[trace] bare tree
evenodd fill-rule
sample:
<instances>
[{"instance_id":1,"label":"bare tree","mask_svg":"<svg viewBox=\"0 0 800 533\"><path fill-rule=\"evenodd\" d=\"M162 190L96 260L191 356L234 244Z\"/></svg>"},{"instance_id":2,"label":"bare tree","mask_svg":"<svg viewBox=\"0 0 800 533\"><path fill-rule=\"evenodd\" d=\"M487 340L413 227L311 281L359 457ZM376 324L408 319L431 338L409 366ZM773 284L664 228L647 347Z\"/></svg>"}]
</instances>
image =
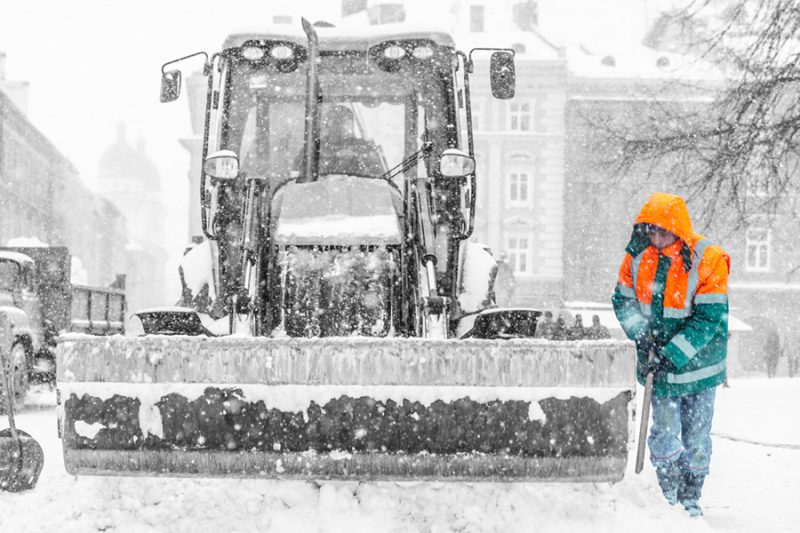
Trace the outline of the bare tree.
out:
<instances>
[{"instance_id":1,"label":"bare tree","mask_svg":"<svg viewBox=\"0 0 800 533\"><path fill-rule=\"evenodd\" d=\"M654 100L645 113L637 115L635 123L617 123L612 119L595 117L594 125L605 133L605 141L616 145L613 164L619 172L669 172L692 197L703 198L706 219L709 215L730 217L735 226L746 225L752 215L794 214L794 193L800 190L798 143L800 131L800 5L796 0L705 0L692 2L667 16L666 23L672 25L671 42L660 42L651 34L651 46L667 46L714 66L725 81L717 86L707 85L709 98L704 102Z\"/></svg>"}]
</instances>

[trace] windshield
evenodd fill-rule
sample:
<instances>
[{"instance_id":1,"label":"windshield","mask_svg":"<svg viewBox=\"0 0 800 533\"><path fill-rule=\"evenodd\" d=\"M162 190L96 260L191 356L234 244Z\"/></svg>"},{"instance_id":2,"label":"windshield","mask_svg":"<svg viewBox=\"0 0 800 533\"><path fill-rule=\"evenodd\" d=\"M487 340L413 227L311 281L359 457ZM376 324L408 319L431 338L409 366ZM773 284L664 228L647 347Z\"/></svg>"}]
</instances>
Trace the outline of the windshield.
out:
<instances>
[{"instance_id":1,"label":"windshield","mask_svg":"<svg viewBox=\"0 0 800 533\"><path fill-rule=\"evenodd\" d=\"M5 260L0 260L0 290L12 290L17 286L17 282L19 275L19 268L17 262Z\"/></svg>"},{"instance_id":2,"label":"windshield","mask_svg":"<svg viewBox=\"0 0 800 533\"><path fill-rule=\"evenodd\" d=\"M431 164L446 147L446 136L439 131L447 123L444 96L446 78L431 66L407 72L388 72L364 67L364 58L345 55L324 55L320 70L321 103L319 121L320 145L320 175L345 174L379 178L420 150L427 140L434 142L434 149L424 162L411 169L406 175L423 176L430 174ZM239 155L242 170L282 182L299 175L303 167L306 85L306 72L302 66L292 73L267 72L267 67L232 57L228 72L223 73L229 81L225 89L228 120L219 121L226 126L219 134L219 149L231 149Z\"/></svg>"}]
</instances>

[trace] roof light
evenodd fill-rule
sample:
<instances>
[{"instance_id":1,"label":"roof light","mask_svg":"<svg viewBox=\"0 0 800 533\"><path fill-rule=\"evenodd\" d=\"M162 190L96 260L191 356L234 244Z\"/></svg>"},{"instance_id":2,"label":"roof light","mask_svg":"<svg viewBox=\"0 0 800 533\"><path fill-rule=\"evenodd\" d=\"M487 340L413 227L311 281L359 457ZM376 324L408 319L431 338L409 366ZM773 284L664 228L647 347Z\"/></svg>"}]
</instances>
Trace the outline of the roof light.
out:
<instances>
[{"instance_id":1,"label":"roof light","mask_svg":"<svg viewBox=\"0 0 800 533\"><path fill-rule=\"evenodd\" d=\"M404 57L406 53L405 49L399 46L395 45L390 45L384 49L383 54L385 58L389 59L396 60L400 59Z\"/></svg>"},{"instance_id":2,"label":"roof light","mask_svg":"<svg viewBox=\"0 0 800 533\"><path fill-rule=\"evenodd\" d=\"M281 44L282 45L277 45L271 48L270 53L273 58L280 60L287 60L293 58L294 54L294 50L289 46Z\"/></svg>"},{"instance_id":3,"label":"roof light","mask_svg":"<svg viewBox=\"0 0 800 533\"><path fill-rule=\"evenodd\" d=\"M431 58L434 52L432 47L425 45L416 47L411 54L416 58L421 60L425 60Z\"/></svg>"},{"instance_id":4,"label":"roof light","mask_svg":"<svg viewBox=\"0 0 800 533\"><path fill-rule=\"evenodd\" d=\"M253 46L249 46L247 47L243 47L241 51L242 55L245 59L252 60L258 60L263 58L265 52L262 48Z\"/></svg>"}]
</instances>

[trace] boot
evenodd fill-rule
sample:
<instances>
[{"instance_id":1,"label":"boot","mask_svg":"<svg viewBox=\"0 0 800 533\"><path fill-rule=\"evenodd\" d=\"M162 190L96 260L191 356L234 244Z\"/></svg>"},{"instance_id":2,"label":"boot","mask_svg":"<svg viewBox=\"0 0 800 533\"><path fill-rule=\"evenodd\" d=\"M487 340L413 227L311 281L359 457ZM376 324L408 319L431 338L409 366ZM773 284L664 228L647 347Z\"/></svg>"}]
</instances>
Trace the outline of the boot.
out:
<instances>
[{"instance_id":1,"label":"boot","mask_svg":"<svg viewBox=\"0 0 800 533\"><path fill-rule=\"evenodd\" d=\"M656 473L659 485L665 498L670 505L675 505L678 501L678 492L681 479L681 473L675 461L664 466L660 466L656 468Z\"/></svg>"},{"instance_id":2,"label":"boot","mask_svg":"<svg viewBox=\"0 0 800 533\"><path fill-rule=\"evenodd\" d=\"M677 492L677 499L684 507L690 516L703 516L703 511L698 502L700 498L705 477L705 474L696 474L683 472L680 481Z\"/></svg>"}]
</instances>

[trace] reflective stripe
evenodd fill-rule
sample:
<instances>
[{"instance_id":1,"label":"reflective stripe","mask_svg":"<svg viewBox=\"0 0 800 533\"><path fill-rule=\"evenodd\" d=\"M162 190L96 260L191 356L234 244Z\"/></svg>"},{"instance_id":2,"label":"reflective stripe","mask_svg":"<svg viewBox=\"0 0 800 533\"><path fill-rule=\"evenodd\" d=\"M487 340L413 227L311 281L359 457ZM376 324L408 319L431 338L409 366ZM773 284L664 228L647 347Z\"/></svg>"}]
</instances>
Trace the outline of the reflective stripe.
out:
<instances>
[{"instance_id":1,"label":"reflective stripe","mask_svg":"<svg viewBox=\"0 0 800 533\"><path fill-rule=\"evenodd\" d=\"M638 315L633 315L625 319L621 323L623 327L624 327L626 331L631 329L641 323L646 322L645 319Z\"/></svg>"},{"instance_id":2,"label":"reflective stripe","mask_svg":"<svg viewBox=\"0 0 800 533\"><path fill-rule=\"evenodd\" d=\"M635 298L635 293L634 289L626 286L618 282L617 287L618 292L624 297L631 298Z\"/></svg>"},{"instance_id":3,"label":"reflective stripe","mask_svg":"<svg viewBox=\"0 0 800 533\"><path fill-rule=\"evenodd\" d=\"M650 304L644 304L640 303L639 305L641 310L644 315L648 317L652 316L652 308Z\"/></svg>"},{"instance_id":4,"label":"reflective stripe","mask_svg":"<svg viewBox=\"0 0 800 533\"><path fill-rule=\"evenodd\" d=\"M664 318L679 319L687 318L690 314L690 310L683 308L664 308Z\"/></svg>"},{"instance_id":5,"label":"reflective stripe","mask_svg":"<svg viewBox=\"0 0 800 533\"><path fill-rule=\"evenodd\" d=\"M724 359L723 361L711 366L694 371L681 374L675 374L667 373L667 383L682 384L690 383L709 378L724 371L726 367L726 363Z\"/></svg>"},{"instance_id":6,"label":"reflective stripe","mask_svg":"<svg viewBox=\"0 0 800 533\"><path fill-rule=\"evenodd\" d=\"M692 266L689 273L689 277L687 285L687 291L685 295L684 309L691 313L692 304L699 282L699 267L702 260L705 249L712 243L706 239L702 239L695 245Z\"/></svg>"},{"instance_id":7,"label":"reflective stripe","mask_svg":"<svg viewBox=\"0 0 800 533\"><path fill-rule=\"evenodd\" d=\"M644 251L643 251L632 259L632 281L634 293L635 295L635 290L637 286L637 280L639 272L639 268Z\"/></svg>"},{"instance_id":8,"label":"reflective stripe","mask_svg":"<svg viewBox=\"0 0 800 533\"><path fill-rule=\"evenodd\" d=\"M693 346L683 334L677 334L672 338L670 342L680 349L689 359L693 358L697 353L697 349Z\"/></svg>"},{"instance_id":9,"label":"reflective stripe","mask_svg":"<svg viewBox=\"0 0 800 533\"><path fill-rule=\"evenodd\" d=\"M694 301L698 304L724 304L728 302L728 295L723 293L710 293L708 294L700 294L696 295Z\"/></svg>"}]
</instances>

